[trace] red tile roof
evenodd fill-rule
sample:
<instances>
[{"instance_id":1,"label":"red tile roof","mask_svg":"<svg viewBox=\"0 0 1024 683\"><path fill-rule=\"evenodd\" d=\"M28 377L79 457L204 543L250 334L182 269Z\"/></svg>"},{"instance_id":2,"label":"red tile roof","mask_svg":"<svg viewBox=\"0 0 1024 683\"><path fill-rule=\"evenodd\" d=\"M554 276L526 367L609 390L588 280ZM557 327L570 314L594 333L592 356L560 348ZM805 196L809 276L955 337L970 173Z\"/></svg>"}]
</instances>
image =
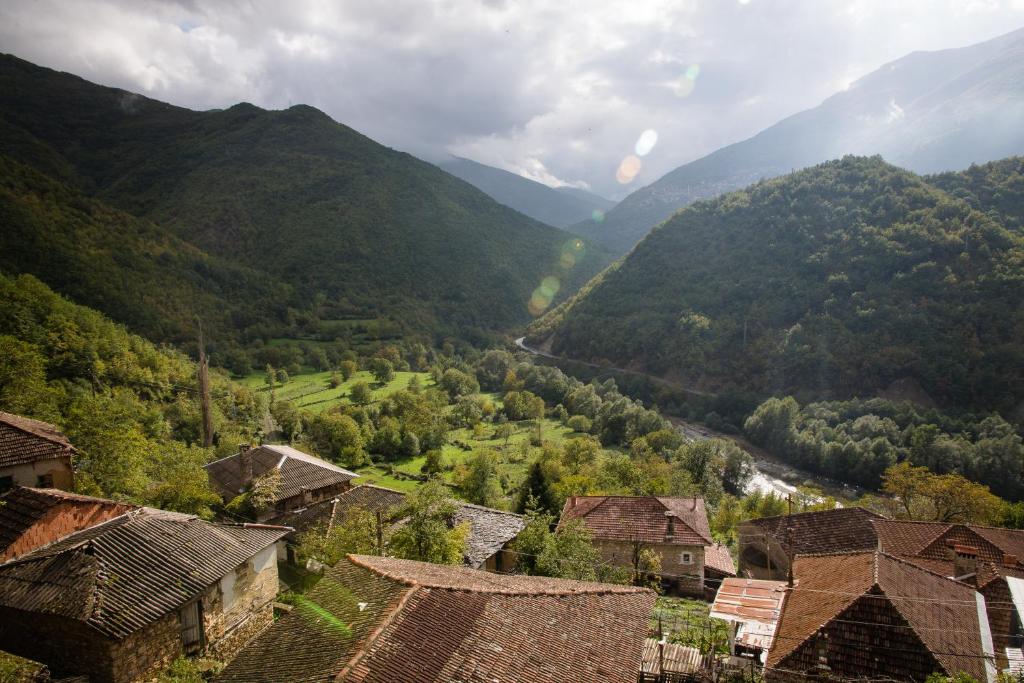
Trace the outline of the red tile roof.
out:
<instances>
[{"instance_id":1,"label":"red tile roof","mask_svg":"<svg viewBox=\"0 0 1024 683\"><path fill-rule=\"evenodd\" d=\"M76 451L68 440L58 428L52 424L0 411L0 468L62 457L69 457Z\"/></svg>"},{"instance_id":2,"label":"red tile roof","mask_svg":"<svg viewBox=\"0 0 1024 683\"><path fill-rule=\"evenodd\" d=\"M786 543L787 535L795 554L815 554L872 550L877 547L877 537L871 521L883 518L879 515L863 508L852 507L821 511L807 512L756 519L743 522L740 528L741 537L751 533L772 535L780 544Z\"/></svg>"},{"instance_id":3,"label":"red tile roof","mask_svg":"<svg viewBox=\"0 0 1024 683\"><path fill-rule=\"evenodd\" d=\"M767 661L769 667L788 668L787 657L833 620L854 630L870 629L876 634L910 628L926 649L950 674L963 671L980 680L986 680L978 608L973 588L881 552L844 554L798 556L793 564L797 585L786 598L774 642ZM874 604L891 606L906 623L895 624L885 618L872 626L844 621L841 614L859 600L869 600ZM858 656L872 657L871 652L859 652ZM883 648L874 656L887 657ZM843 671L836 674L852 675L857 672Z\"/></svg>"},{"instance_id":4,"label":"red tile roof","mask_svg":"<svg viewBox=\"0 0 1024 683\"><path fill-rule=\"evenodd\" d=\"M721 544L714 545L705 547L705 568L718 572L727 576L736 576L736 569L729 548Z\"/></svg>"},{"instance_id":5,"label":"red tile roof","mask_svg":"<svg viewBox=\"0 0 1024 683\"><path fill-rule=\"evenodd\" d=\"M672 543L679 545L713 545L703 498L640 497L626 496L584 496L567 499L560 518L560 525L572 520L581 519L596 539L631 542L636 541L653 544ZM673 534L669 536L669 517L672 517Z\"/></svg>"},{"instance_id":6,"label":"red tile roof","mask_svg":"<svg viewBox=\"0 0 1024 683\"><path fill-rule=\"evenodd\" d=\"M1013 567L1024 571L1024 530L1018 530L949 523L896 520L876 520L872 522L876 530L880 549L887 553L913 562L930 570L946 575L953 574L954 562L951 552L956 545L975 549L979 560L1002 566L1008 559Z\"/></svg>"},{"instance_id":7,"label":"red tile roof","mask_svg":"<svg viewBox=\"0 0 1024 683\"><path fill-rule=\"evenodd\" d=\"M636 680L655 595L645 589L535 577L496 575L469 569L386 558L351 556L334 567L292 612L246 647L222 673L218 681L253 683L287 681L358 681L362 683L417 683L517 681L544 683L632 683Z\"/></svg>"}]
</instances>

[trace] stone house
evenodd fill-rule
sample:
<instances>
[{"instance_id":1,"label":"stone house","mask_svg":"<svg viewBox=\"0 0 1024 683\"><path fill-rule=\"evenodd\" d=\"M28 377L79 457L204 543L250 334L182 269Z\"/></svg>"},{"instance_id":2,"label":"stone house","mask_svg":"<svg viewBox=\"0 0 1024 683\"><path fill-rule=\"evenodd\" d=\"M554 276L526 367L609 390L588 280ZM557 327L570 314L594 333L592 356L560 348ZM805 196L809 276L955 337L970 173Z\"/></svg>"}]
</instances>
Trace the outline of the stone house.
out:
<instances>
[{"instance_id":1,"label":"stone house","mask_svg":"<svg viewBox=\"0 0 1024 683\"><path fill-rule=\"evenodd\" d=\"M72 459L76 451L69 441L57 427L48 423L0 411L0 493L17 486L48 488L71 490L73 486L73 466Z\"/></svg>"},{"instance_id":2,"label":"stone house","mask_svg":"<svg viewBox=\"0 0 1024 683\"><path fill-rule=\"evenodd\" d=\"M489 574L465 567L445 566L392 558L350 555L333 566L302 603L240 652L216 679L220 683L279 683L285 681L328 681L374 683L431 683L511 681L574 683L636 683L640 671L642 654L656 595L650 589L531 576Z\"/></svg>"},{"instance_id":3,"label":"stone house","mask_svg":"<svg viewBox=\"0 0 1024 683\"><path fill-rule=\"evenodd\" d=\"M133 505L77 494L55 489L39 489L16 487L0 497L0 562L11 560L72 533L91 527L137 508Z\"/></svg>"},{"instance_id":4,"label":"stone house","mask_svg":"<svg viewBox=\"0 0 1024 683\"><path fill-rule=\"evenodd\" d=\"M760 580L787 580L790 566L790 555L865 551L877 548L878 539L872 522L883 517L863 508L851 507L770 517L744 521L738 526L738 543L739 575Z\"/></svg>"},{"instance_id":5,"label":"stone house","mask_svg":"<svg viewBox=\"0 0 1024 683\"><path fill-rule=\"evenodd\" d=\"M0 566L0 641L9 652L45 663L56 676L85 675L94 683L126 683L148 680L177 656L206 653L225 659L271 623L279 583L273 545L288 530L260 525L223 525L208 523L190 515L137 507L98 524L54 540Z\"/></svg>"},{"instance_id":6,"label":"stone house","mask_svg":"<svg viewBox=\"0 0 1024 683\"><path fill-rule=\"evenodd\" d=\"M802 680L821 678L923 681L934 672L949 676L964 673L979 681L995 681L994 647L985 610L985 598L972 587L879 551L825 555L798 555L793 563L796 585L787 592L765 668L765 680Z\"/></svg>"},{"instance_id":7,"label":"stone house","mask_svg":"<svg viewBox=\"0 0 1024 683\"><path fill-rule=\"evenodd\" d=\"M450 522L453 527L465 523L470 525L464 553L464 564L472 568L495 572L506 572L514 570L516 559L510 545L526 525L523 515L457 501L457 509ZM272 518L271 522L295 529L285 538L286 543L294 542L297 535L316 526L343 523L349 510L357 506L376 514L380 512L383 526L390 527L403 523L397 513L405 501L405 493L373 485L357 485L330 500Z\"/></svg>"},{"instance_id":8,"label":"stone house","mask_svg":"<svg viewBox=\"0 0 1024 683\"><path fill-rule=\"evenodd\" d=\"M262 522L289 512L331 499L351 487L351 480L359 476L354 473L315 456L307 454L287 445L264 445L253 448L246 444L240 447L240 452L205 465L211 485L226 503L249 490L255 481L262 477L279 475L279 483L272 505L257 513L256 521Z\"/></svg>"},{"instance_id":9,"label":"stone house","mask_svg":"<svg viewBox=\"0 0 1024 683\"><path fill-rule=\"evenodd\" d=\"M712 539L703 498L690 498L611 496L571 496L565 502L558 526L580 519L590 532L603 561L613 565L634 568L643 549L653 549L660 557L663 582L681 593L704 596L708 583L708 559L716 577L735 575L731 559Z\"/></svg>"}]
</instances>

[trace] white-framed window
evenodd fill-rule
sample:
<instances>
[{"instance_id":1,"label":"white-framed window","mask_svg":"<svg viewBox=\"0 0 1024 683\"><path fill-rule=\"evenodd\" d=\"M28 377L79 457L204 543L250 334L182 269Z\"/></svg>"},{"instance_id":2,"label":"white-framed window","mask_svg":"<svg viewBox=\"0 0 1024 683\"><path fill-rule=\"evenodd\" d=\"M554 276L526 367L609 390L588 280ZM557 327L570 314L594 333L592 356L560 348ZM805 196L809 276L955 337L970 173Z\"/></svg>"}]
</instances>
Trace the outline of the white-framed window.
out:
<instances>
[{"instance_id":1,"label":"white-framed window","mask_svg":"<svg viewBox=\"0 0 1024 683\"><path fill-rule=\"evenodd\" d=\"M687 551L683 551L680 556L680 563L688 565L693 563L693 556L691 552Z\"/></svg>"}]
</instances>

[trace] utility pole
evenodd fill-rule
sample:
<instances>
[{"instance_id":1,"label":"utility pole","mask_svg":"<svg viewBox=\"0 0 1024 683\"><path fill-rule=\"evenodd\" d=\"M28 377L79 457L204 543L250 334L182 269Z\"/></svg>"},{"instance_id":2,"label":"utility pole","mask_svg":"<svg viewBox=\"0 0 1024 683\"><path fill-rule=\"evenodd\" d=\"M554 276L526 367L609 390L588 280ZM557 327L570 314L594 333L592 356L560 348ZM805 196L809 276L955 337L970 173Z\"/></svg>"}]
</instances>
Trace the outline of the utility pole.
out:
<instances>
[{"instance_id":1,"label":"utility pole","mask_svg":"<svg viewBox=\"0 0 1024 683\"><path fill-rule=\"evenodd\" d=\"M377 509L376 514L376 532L377 554L379 556L383 556L383 528L382 511Z\"/></svg>"},{"instance_id":2,"label":"utility pole","mask_svg":"<svg viewBox=\"0 0 1024 683\"><path fill-rule=\"evenodd\" d=\"M790 519L792 515L792 493L787 494L788 507L786 525L786 548L788 563L787 584L790 589L794 587L793 563L794 559L792 549L792 528Z\"/></svg>"},{"instance_id":3,"label":"utility pole","mask_svg":"<svg viewBox=\"0 0 1024 683\"><path fill-rule=\"evenodd\" d=\"M201 408L202 422L202 447L211 447L213 443L213 421L207 359L201 321L199 321L199 360L197 372L197 376Z\"/></svg>"}]
</instances>

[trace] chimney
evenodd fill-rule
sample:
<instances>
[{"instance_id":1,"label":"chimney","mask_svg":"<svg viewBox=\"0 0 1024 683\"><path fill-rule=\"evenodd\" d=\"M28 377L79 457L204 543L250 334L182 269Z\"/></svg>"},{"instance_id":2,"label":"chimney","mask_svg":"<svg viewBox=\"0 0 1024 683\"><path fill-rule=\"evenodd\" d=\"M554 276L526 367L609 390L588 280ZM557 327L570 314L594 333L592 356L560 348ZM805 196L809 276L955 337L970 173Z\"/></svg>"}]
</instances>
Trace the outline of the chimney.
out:
<instances>
[{"instance_id":1,"label":"chimney","mask_svg":"<svg viewBox=\"0 0 1024 683\"><path fill-rule=\"evenodd\" d=\"M954 562L954 578L966 577L975 574L977 570L978 550L976 547L963 545L954 545L954 551L955 555Z\"/></svg>"},{"instance_id":2,"label":"chimney","mask_svg":"<svg viewBox=\"0 0 1024 683\"><path fill-rule=\"evenodd\" d=\"M243 487L249 484L253 478L253 468L251 446L248 444L240 444L238 457L239 473L240 479Z\"/></svg>"},{"instance_id":3,"label":"chimney","mask_svg":"<svg viewBox=\"0 0 1024 683\"><path fill-rule=\"evenodd\" d=\"M569 505L570 509L576 507L577 503L577 497L575 496L570 496L569 501Z\"/></svg>"},{"instance_id":4,"label":"chimney","mask_svg":"<svg viewBox=\"0 0 1024 683\"><path fill-rule=\"evenodd\" d=\"M1003 563L1005 567L1012 568L1016 566L1018 562L1018 557L1014 554L1004 554L1003 559Z\"/></svg>"},{"instance_id":5,"label":"chimney","mask_svg":"<svg viewBox=\"0 0 1024 683\"><path fill-rule=\"evenodd\" d=\"M675 532L674 523L674 514L670 511L666 510L664 513L667 523L666 541L670 541L674 539L674 530Z\"/></svg>"}]
</instances>

